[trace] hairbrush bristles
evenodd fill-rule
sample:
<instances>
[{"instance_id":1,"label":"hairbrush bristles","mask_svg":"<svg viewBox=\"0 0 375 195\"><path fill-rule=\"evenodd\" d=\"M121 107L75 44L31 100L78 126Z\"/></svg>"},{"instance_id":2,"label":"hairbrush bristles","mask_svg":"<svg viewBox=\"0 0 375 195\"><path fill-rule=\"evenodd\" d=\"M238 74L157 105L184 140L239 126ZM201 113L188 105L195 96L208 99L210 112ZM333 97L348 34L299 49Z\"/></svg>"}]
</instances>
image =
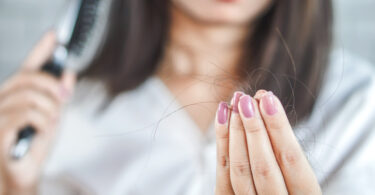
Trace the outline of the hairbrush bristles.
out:
<instances>
[{"instance_id":1,"label":"hairbrush bristles","mask_svg":"<svg viewBox=\"0 0 375 195\"><path fill-rule=\"evenodd\" d=\"M82 1L77 19L71 39L67 47L70 53L74 53L76 55L80 55L88 39L95 24L96 18L98 14L98 9L100 1L101 0L82 0Z\"/></svg>"}]
</instances>

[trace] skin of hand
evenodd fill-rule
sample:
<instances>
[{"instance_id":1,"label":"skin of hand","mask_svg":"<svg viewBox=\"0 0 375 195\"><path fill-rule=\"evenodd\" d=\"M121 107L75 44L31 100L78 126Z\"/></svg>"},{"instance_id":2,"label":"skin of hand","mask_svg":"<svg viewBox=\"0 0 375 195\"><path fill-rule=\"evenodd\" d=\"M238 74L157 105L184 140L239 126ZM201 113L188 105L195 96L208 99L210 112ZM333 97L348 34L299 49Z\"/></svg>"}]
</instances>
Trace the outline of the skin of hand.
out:
<instances>
[{"instance_id":1,"label":"skin of hand","mask_svg":"<svg viewBox=\"0 0 375 195\"><path fill-rule=\"evenodd\" d=\"M19 195L26 194L35 194L43 162L48 152L58 120L60 111L62 106L68 99L73 92L75 81L75 76L73 73L66 71L60 80L46 73L40 71L41 67L50 57L56 44L56 36L54 32L50 30L41 40L26 59L20 71L0 86L0 195L10 195L15 194ZM23 158L19 160L13 160L10 156L10 152L15 143L18 131L27 125L31 125L36 128L37 133L34 137L29 153Z\"/></svg>"},{"instance_id":2,"label":"skin of hand","mask_svg":"<svg viewBox=\"0 0 375 195\"><path fill-rule=\"evenodd\" d=\"M264 90L259 90L254 97L252 97L241 92L235 92L230 107L226 102L221 102L218 109L215 123L217 147L217 171L215 191L216 195L271 194L322 194L319 184L307 159L294 134L282 105L279 100L272 92L268 92Z\"/></svg>"}]
</instances>

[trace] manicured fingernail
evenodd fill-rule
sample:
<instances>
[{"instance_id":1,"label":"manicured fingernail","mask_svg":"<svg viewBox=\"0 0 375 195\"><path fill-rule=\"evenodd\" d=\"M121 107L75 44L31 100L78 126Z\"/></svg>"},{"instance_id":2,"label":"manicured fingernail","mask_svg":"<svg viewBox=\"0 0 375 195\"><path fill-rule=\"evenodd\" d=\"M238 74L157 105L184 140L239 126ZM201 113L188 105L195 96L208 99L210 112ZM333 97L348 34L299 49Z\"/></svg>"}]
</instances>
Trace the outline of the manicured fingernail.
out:
<instances>
[{"instance_id":1,"label":"manicured fingernail","mask_svg":"<svg viewBox=\"0 0 375 195\"><path fill-rule=\"evenodd\" d=\"M245 95L241 97L239 101L239 106L240 104L243 115L247 118L250 118L254 116L254 108L252 100L250 96L249 95Z\"/></svg>"},{"instance_id":2,"label":"manicured fingernail","mask_svg":"<svg viewBox=\"0 0 375 195\"><path fill-rule=\"evenodd\" d=\"M261 97L266 93L267 93L267 91L262 89L261 89L257 91L254 97L254 99L259 100L260 100Z\"/></svg>"},{"instance_id":3,"label":"manicured fingernail","mask_svg":"<svg viewBox=\"0 0 375 195\"><path fill-rule=\"evenodd\" d=\"M238 107L238 103L240 98L243 94L243 92L235 92L233 97L231 101L232 108L234 113L238 113L239 112Z\"/></svg>"},{"instance_id":4,"label":"manicured fingernail","mask_svg":"<svg viewBox=\"0 0 375 195\"><path fill-rule=\"evenodd\" d=\"M268 93L264 94L262 98L263 106L264 109L268 115L273 115L277 113L278 112L277 108L277 104L274 96L272 92L266 92Z\"/></svg>"},{"instance_id":5,"label":"manicured fingernail","mask_svg":"<svg viewBox=\"0 0 375 195\"><path fill-rule=\"evenodd\" d=\"M228 119L228 106L226 102L220 102L217 113L217 119L219 124L226 124Z\"/></svg>"}]
</instances>

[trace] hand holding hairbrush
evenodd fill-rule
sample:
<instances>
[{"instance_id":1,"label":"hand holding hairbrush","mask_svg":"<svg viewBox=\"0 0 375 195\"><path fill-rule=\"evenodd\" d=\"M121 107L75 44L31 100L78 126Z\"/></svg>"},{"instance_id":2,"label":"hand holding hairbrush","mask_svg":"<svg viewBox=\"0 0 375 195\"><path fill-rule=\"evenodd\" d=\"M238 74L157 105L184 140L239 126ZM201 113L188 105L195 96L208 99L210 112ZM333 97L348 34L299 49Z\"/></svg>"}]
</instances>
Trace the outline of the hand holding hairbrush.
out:
<instances>
[{"instance_id":1,"label":"hand holding hairbrush","mask_svg":"<svg viewBox=\"0 0 375 195\"><path fill-rule=\"evenodd\" d=\"M40 70L53 76L57 79L61 79L65 68L68 56L72 54L75 55L79 55L94 25L98 7L100 0L71 0L62 20L57 29L57 45L50 59L42 66ZM24 157L30 149L33 139L37 132L36 127L30 124L29 124L21 128L17 136L15 144L11 151L11 156L13 160L18 160Z\"/></svg>"}]
</instances>

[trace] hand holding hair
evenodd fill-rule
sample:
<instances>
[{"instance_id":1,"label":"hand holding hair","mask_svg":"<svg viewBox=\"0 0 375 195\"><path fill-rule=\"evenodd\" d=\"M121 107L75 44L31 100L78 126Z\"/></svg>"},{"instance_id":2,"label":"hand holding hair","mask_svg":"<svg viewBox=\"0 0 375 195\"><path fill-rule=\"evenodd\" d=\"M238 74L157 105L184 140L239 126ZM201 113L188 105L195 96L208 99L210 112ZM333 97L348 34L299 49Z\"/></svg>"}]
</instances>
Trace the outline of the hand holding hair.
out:
<instances>
[{"instance_id":1,"label":"hand holding hair","mask_svg":"<svg viewBox=\"0 0 375 195\"><path fill-rule=\"evenodd\" d=\"M215 124L217 145L217 177L215 190L217 195L258 194L321 194L321 190L318 182L296 138L283 108L278 98L271 92L259 90L253 98L241 92L236 92L231 103L232 108L231 110L225 102L220 103L217 113L217 119Z\"/></svg>"}]
</instances>

